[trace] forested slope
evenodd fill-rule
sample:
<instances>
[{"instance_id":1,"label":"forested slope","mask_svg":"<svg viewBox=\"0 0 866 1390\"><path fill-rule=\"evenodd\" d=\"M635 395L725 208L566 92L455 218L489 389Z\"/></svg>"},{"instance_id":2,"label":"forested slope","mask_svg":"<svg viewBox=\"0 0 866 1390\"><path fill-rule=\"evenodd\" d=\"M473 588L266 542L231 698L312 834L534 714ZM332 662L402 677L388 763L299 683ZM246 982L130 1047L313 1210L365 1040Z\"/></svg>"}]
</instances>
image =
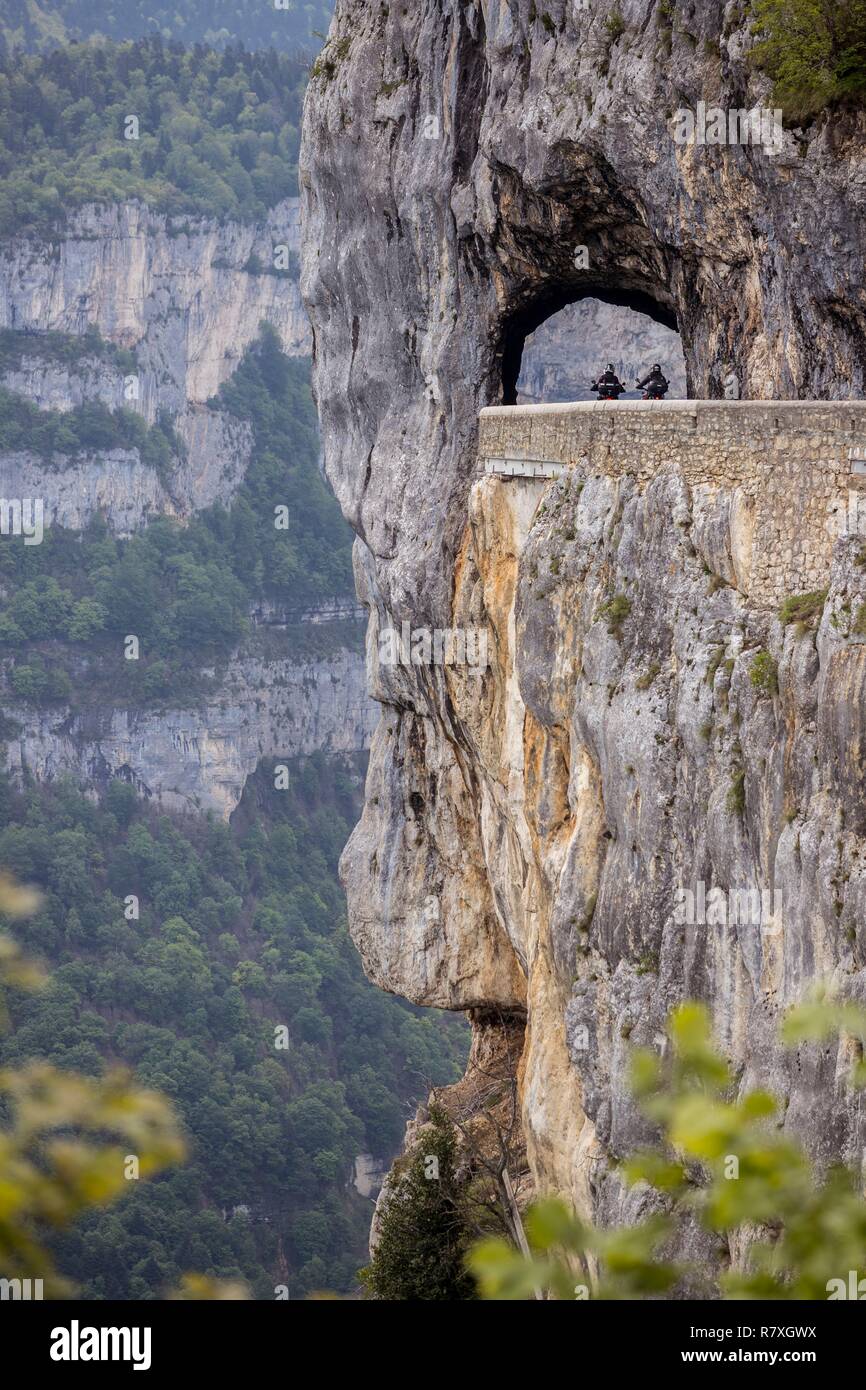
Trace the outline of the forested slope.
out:
<instances>
[{"instance_id":1,"label":"forested slope","mask_svg":"<svg viewBox=\"0 0 866 1390\"><path fill-rule=\"evenodd\" d=\"M48 12L33 4L7 9L4 38L45 52L8 54L0 64L0 238L46 286L27 301L26 333L12 308L0 340L0 370L17 384L0 392L0 453L5 464L24 456L43 491L86 484L100 460L122 494L119 459L137 457L140 477L158 476L169 499L184 465L183 419L232 421L247 442L246 472L227 481L224 500L182 517L152 514L124 528L109 506L80 531L49 524L41 545L0 538L0 641L8 772L0 779L0 867L43 889L42 910L12 933L49 966L50 984L40 994L11 999L12 1031L0 1041L0 1063L45 1057L61 1067L94 1075L119 1062L175 1102L191 1138L190 1162L152 1183L132 1184L123 1203L89 1218L58 1242L58 1264L88 1298L160 1298L188 1270L244 1278L257 1298L272 1299L283 1284L294 1299L319 1288L348 1292L365 1257L371 1206L351 1182L359 1154L387 1162L399 1146L406 1119L429 1083L451 1081L462 1069L466 1038L461 1020L419 1012L369 987L348 937L336 862L358 810L365 754L288 758L289 786L264 756L228 823L170 811L141 793L142 744L157 733L171 756L206 763L216 737L207 719L238 698L222 684L226 666L246 652L249 683L236 723L264 724L272 684L321 661L324 685L304 685L306 702L326 697L328 656L348 651L359 668L363 637L352 607L351 534L320 474L308 361L290 357L275 325L265 323L251 349L228 333L216 345L238 361L212 401L183 394L204 335L176 344L171 327L196 311L172 286L188 275L213 286L205 238L186 235L204 219L257 226L269 248L267 211L294 193L305 64L285 54L242 52L231 40L253 45L328 22L323 5L287 12L263 5L112 6L60 1ZM50 323L53 281L40 267L62 262L67 212L90 202L111 206L131 198L170 218L162 241L145 237L145 255L164 255L165 236L184 253L160 268L157 289L132 255L115 262L109 302L149 292L127 319L105 311L101 337L92 321L102 297L85 266L88 230L75 234L84 308ZM107 402L108 390L139 371L143 345L157 396L149 416ZM266 275L297 277L296 261L278 265L245 255L219 263L219 283L246 286ZM128 732L118 776L111 776L97 735L119 715ZM57 773L71 727L84 731L77 784ZM69 38L136 36L152 17L164 33L138 42L68 45ZM92 224L97 268L119 226L108 217ZM200 747L178 713L189 706L205 719ZM167 39L214 39L219 49L181 48ZM48 751L37 765L25 735L36 730ZM129 633L140 640L139 660L123 659ZM58 405L34 398L48 383ZM275 509L287 510L289 526L275 527Z\"/></svg>"},{"instance_id":2,"label":"forested slope","mask_svg":"<svg viewBox=\"0 0 866 1390\"><path fill-rule=\"evenodd\" d=\"M34 0L6 0L0 34L7 45L43 48L101 35L117 40L155 34L189 45L199 43L217 46L241 40L249 49L270 47L291 52L320 46L320 34L327 30L334 4L324 0L304 4L296 0L185 0L184 4L162 0L44 0L41 5Z\"/></svg>"},{"instance_id":3,"label":"forested slope","mask_svg":"<svg viewBox=\"0 0 866 1390\"><path fill-rule=\"evenodd\" d=\"M46 232L62 223L69 211L91 201L109 203L138 197L154 210L171 214L254 219L297 190L298 127L306 77L305 63L273 51L252 54L235 47L220 52L200 48L190 51L157 38L119 44L86 42L36 55L9 53L0 62L0 235L26 229Z\"/></svg>"},{"instance_id":4,"label":"forested slope","mask_svg":"<svg viewBox=\"0 0 866 1390\"><path fill-rule=\"evenodd\" d=\"M410 1105L428 1081L453 1081L462 1067L463 1037L459 1020L430 1016L382 995L366 982L347 933L335 862L358 811L360 768L316 756L292 768L290 788L276 791L270 767L252 779L231 827L155 814L123 782L113 782L98 805L67 784L16 791L0 781L0 865L44 889L43 908L16 937L53 968L47 989L12 1002L13 1031L0 1045L0 1063L17 1063L34 1056L95 1075L109 1062L134 1066L138 1080L172 1097L192 1139L189 1163L155 1183L135 1185L121 1204L88 1220L59 1244L60 1266L90 1298L157 1298L189 1269L245 1278L259 1298L273 1298L276 1283L287 1282L292 1298L321 1287L348 1291L363 1260L371 1207L348 1185L353 1161L362 1152L386 1157L398 1148Z\"/></svg>"}]
</instances>

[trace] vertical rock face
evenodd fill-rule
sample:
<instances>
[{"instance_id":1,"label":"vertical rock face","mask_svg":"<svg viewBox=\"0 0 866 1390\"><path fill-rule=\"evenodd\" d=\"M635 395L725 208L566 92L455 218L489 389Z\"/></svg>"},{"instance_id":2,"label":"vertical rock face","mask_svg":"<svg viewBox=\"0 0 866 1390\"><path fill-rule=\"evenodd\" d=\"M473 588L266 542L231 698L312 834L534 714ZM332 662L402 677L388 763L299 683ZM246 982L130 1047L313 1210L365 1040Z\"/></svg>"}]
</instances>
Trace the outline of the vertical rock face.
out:
<instances>
[{"instance_id":1,"label":"vertical rock face","mask_svg":"<svg viewBox=\"0 0 866 1390\"><path fill-rule=\"evenodd\" d=\"M836 1080L836 1053L782 1055L772 1042L777 1012L819 974L863 996L861 757L864 651L855 628L864 594L857 538L838 542L824 615L799 635L717 572L707 547L707 501L673 470L646 485L577 469L540 498L540 484L486 480L473 488L479 407L513 398L524 339L552 312L587 295L645 310L681 334L691 396L839 399L863 394L863 116L840 116L784 137L780 148L680 146L670 136L673 113L702 99L732 108L767 102L767 87L747 66L748 37L730 6L703 2L677 12L673 29L639 3L606 6L433 0L403 9L342 0L305 111L303 288L312 321L326 469L357 537L358 588L372 612L367 661L372 692L387 708L374 743L366 809L343 861L353 931L372 978L420 1003L529 1013L521 1085L534 1175L605 1219L637 1214L610 1167L643 1132L622 1080L628 1044L654 1041L670 1003L689 994L705 997L745 1083L764 1080L785 1098L786 1118L821 1156L859 1153L864 1135ZM382 660L381 632L401 623L486 629L489 671ZM704 883L727 892L781 890L782 931L751 919L707 926L678 920L678 893ZM722 485L712 503L718 553L732 554L737 498Z\"/></svg>"},{"instance_id":2,"label":"vertical rock face","mask_svg":"<svg viewBox=\"0 0 866 1390\"><path fill-rule=\"evenodd\" d=\"M6 765L13 774L50 782L65 774L98 790L115 776L134 783L142 795L173 809L210 812L227 821L241 799L246 780L262 759L290 759L317 751L333 754L364 752L369 746L375 722L373 704L366 698L362 660L355 650L341 650L320 659L266 655L254 646L234 653L210 696L202 697L195 706L140 709L95 704L84 710L56 709L46 712L5 702L3 714L14 730L6 735Z\"/></svg>"},{"instance_id":3,"label":"vertical rock face","mask_svg":"<svg viewBox=\"0 0 866 1390\"><path fill-rule=\"evenodd\" d=\"M115 535L126 536L142 528L151 516L166 515L185 518L215 503L229 504L244 478L252 451L252 432L248 423L206 406L189 405L174 425L184 447L184 456L175 460L169 475L163 479L152 466L142 461L138 450L104 450L83 456L54 455L51 460L25 452L0 453L0 496L8 498L42 498L46 525L56 525L76 530L84 529L96 514L104 515Z\"/></svg>"},{"instance_id":4,"label":"vertical rock face","mask_svg":"<svg viewBox=\"0 0 866 1390\"><path fill-rule=\"evenodd\" d=\"M233 372L245 348L257 337L261 320L266 319L278 330L286 352L302 355L309 351L309 333L294 274L275 274L274 247L286 246L285 260L298 251L298 201L290 198L274 208L263 225L212 222L200 219L167 219L136 203L86 208L75 214L55 242L19 237L0 248L0 327L29 332L79 334L94 326L110 343L137 351L141 389L135 405L151 423L159 410L175 415L190 402L205 402ZM102 399L111 405L118 386L108 372L101 388L79 384L73 372L70 405L78 398ZM63 409L55 384L44 404ZM34 398L46 393L46 385L33 380ZM83 375L93 378L87 362Z\"/></svg>"},{"instance_id":5,"label":"vertical rock face","mask_svg":"<svg viewBox=\"0 0 866 1390\"><path fill-rule=\"evenodd\" d=\"M205 404L229 378L265 320L275 328L288 355L308 355L311 349L309 326L300 299L297 268L299 246L298 199L289 199L276 206L261 225L163 217L136 203L82 209L53 242L19 237L0 247L0 327L18 334L0 383L43 409L65 411L89 402L138 411L151 424L161 415L171 417L185 450L165 480L141 463L137 451L41 461L24 453L0 454L0 496L41 496L48 523L79 529L100 511L119 535L135 531L154 513L185 517L215 502L229 503L245 475L252 443L248 426ZM134 373L111 357L83 355L72 363L53 361L48 333L78 337L95 328L110 346L134 351Z\"/></svg>"},{"instance_id":6,"label":"vertical rock face","mask_svg":"<svg viewBox=\"0 0 866 1390\"><path fill-rule=\"evenodd\" d=\"M66 411L90 402L100 402L112 411L129 404L124 395L124 374L118 367L107 364L94 357L81 356L71 370L69 364L59 365L44 361L35 349L39 346L31 336L26 343L22 342L21 360L0 375L0 384L8 390L24 396L40 409Z\"/></svg>"},{"instance_id":7,"label":"vertical rock face","mask_svg":"<svg viewBox=\"0 0 866 1390\"><path fill-rule=\"evenodd\" d=\"M466 5L436 0L409 8L368 6L344 0L337 7L328 60L309 87L302 161L305 244L303 287L317 341L317 384L329 473L349 519L376 557L377 583L392 606L448 613L452 567L463 527L478 408L496 402L516 383L522 339L553 311L588 294L645 309L680 332L693 397L720 397L731 373L743 398L842 397L861 394L866 347L861 268L864 248L863 116L841 116L797 134L786 131L779 154L751 146L680 145L673 138L674 113L705 99L736 109L769 100L767 87L744 61L749 39L717 2L698 4L669 31L636 0L619 5L624 31L612 42L609 5L579 9L558 0L543 13L529 0Z\"/></svg>"}]
</instances>

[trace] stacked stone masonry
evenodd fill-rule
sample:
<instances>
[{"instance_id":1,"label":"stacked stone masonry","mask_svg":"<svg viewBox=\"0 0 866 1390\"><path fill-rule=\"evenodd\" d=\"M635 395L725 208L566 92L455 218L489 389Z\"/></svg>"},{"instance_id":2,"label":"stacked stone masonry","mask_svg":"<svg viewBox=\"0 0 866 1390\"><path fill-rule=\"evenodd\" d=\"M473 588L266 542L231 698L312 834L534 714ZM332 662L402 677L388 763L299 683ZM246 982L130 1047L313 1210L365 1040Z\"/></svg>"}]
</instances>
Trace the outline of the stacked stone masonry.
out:
<instances>
[{"instance_id":1,"label":"stacked stone masonry","mask_svg":"<svg viewBox=\"0 0 866 1390\"><path fill-rule=\"evenodd\" d=\"M726 514L732 560L738 583L754 604L776 605L789 594L818 590L827 585L834 540L851 530L866 531L866 479L857 460L866 455L866 402L748 402L685 401L677 402L584 403L484 409L480 417L479 452L482 470L489 459L526 457L564 463L589 475L633 476L641 489L663 472L679 473L704 508L710 505Z\"/></svg>"}]
</instances>

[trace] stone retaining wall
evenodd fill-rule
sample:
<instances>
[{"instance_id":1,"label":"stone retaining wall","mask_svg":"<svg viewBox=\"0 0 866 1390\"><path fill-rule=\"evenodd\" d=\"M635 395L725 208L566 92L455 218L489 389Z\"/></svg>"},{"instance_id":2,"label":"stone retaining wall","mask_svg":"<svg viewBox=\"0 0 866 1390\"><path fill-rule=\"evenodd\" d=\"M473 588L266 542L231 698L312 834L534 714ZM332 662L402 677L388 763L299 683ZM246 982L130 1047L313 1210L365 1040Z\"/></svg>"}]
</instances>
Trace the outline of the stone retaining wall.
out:
<instances>
[{"instance_id":1,"label":"stone retaining wall","mask_svg":"<svg viewBox=\"0 0 866 1390\"><path fill-rule=\"evenodd\" d=\"M833 543L839 535L854 528L866 533L866 475L859 460L866 457L866 402L675 401L671 402L589 403L487 408L480 413L479 459L530 457L569 464L591 475L633 476L641 489L662 472L680 472L701 508L725 514L733 567L739 584L754 602L774 605L790 594L820 589L827 584Z\"/></svg>"}]
</instances>

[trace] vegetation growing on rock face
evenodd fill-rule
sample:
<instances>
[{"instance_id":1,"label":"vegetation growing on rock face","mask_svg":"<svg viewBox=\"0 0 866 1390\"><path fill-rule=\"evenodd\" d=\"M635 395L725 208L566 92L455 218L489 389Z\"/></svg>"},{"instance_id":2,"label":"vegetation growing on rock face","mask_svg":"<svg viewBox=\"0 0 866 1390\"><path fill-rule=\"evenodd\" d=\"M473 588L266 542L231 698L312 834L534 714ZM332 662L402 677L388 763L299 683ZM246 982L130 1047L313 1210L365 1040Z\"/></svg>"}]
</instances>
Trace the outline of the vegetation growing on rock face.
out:
<instances>
[{"instance_id":1,"label":"vegetation growing on rock face","mask_svg":"<svg viewBox=\"0 0 866 1390\"><path fill-rule=\"evenodd\" d=\"M621 12L618 7L615 7L605 21L604 26L605 32L611 45L615 44L622 36L626 31L626 24Z\"/></svg>"},{"instance_id":2,"label":"vegetation growing on rock face","mask_svg":"<svg viewBox=\"0 0 866 1390\"><path fill-rule=\"evenodd\" d=\"M632 1226L604 1229L589 1227L559 1201L540 1202L526 1217L531 1254L527 1259L501 1240L488 1241L475 1249L470 1262L486 1299L528 1299L541 1289L552 1298L633 1299L688 1291L691 1297L781 1300L823 1300L847 1296L847 1271L866 1267L866 1212L861 1175L837 1165L819 1177L798 1142L782 1128L780 1106L768 1092L753 1090L739 1095L735 1076L712 1042L708 1016L701 1005L687 1004L674 1011L669 1021L670 1051L637 1050L632 1057L630 1085L642 1108L660 1132L659 1142L627 1160L623 1172L629 1184L650 1187L662 1212ZM790 1011L781 1036L787 1045L820 1044L842 1033L862 1044L866 1039L866 1010L819 996ZM721 1239L730 1250L746 1242L749 1250L742 1264L715 1272L707 1263L697 1266L670 1258L670 1243L679 1237L694 1247L694 1221L710 1237ZM866 1084L866 1070L861 1060L850 1079L854 1086Z\"/></svg>"},{"instance_id":3,"label":"vegetation growing on rock face","mask_svg":"<svg viewBox=\"0 0 866 1390\"><path fill-rule=\"evenodd\" d=\"M712 688L714 684L716 673L724 658L724 646L719 644L714 647L709 660L705 679L708 686Z\"/></svg>"},{"instance_id":4,"label":"vegetation growing on rock face","mask_svg":"<svg viewBox=\"0 0 866 1390\"><path fill-rule=\"evenodd\" d=\"M828 107L845 102L862 105L866 97L866 0L754 0L752 13L757 41L752 51L753 60L765 68L774 81L773 99L782 109L786 120L805 119Z\"/></svg>"},{"instance_id":5,"label":"vegetation growing on rock face","mask_svg":"<svg viewBox=\"0 0 866 1390\"><path fill-rule=\"evenodd\" d=\"M635 682L635 689L642 692L650 688L660 671L660 664L653 661Z\"/></svg>"},{"instance_id":6,"label":"vegetation growing on rock face","mask_svg":"<svg viewBox=\"0 0 866 1390\"><path fill-rule=\"evenodd\" d=\"M50 1240L58 1268L90 1299L161 1297L189 1268L214 1277L245 1280L258 1298L273 1299L275 1285L287 1282L292 1298L320 1288L349 1291L365 1252L371 1207L348 1186L352 1161L362 1151L389 1159L402 1139L405 1120L426 1078L447 1085L463 1070L465 1023L459 1017L422 1012L369 985L348 935L335 862L359 810L360 765L316 756L292 765L290 788L278 793L264 771L250 782L231 827L152 811L127 783L112 781L98 804L66 782L17 792L0 777L0 863L40 888L43 901L33 916L12 928L24 951L51 964L49 983L37 993L9 992L12 1029L0 1041L0 1066L22 1070L33 1060L84 1076L96 1095L109 1068L121 1062L134 1069L135 1083L169 1095L190 1139L188 1163L148 1183L124 1183L125 1193L110 1209L84 1212L75 1227ZM287 1028L287 1047L277 1048L276 1027Z\"/></svg>"},{"instance_id":7,"label":"vegetation growing on rock face","mask_svg":"<svg viewBox=\"0 0 866 1390\"><path fill-rule=\"evenodd\" d=\"M243 530L244 517L250 531L245 555L237 555L238 574L246 570L253 589L284 601L290 606L302 607L325 598L354 595L351 552L353 536L319 470L319 446L316 416L309 385L310 365L307 360L289 358L281 351L278 335L269 324L261 324L261 336L213 403L252 424L254 436L253 458L243 486L230 512L233 523ZM290 524L286 530L274 530L274 505L288 506Z\"/></svg>"},{"instance_id":8,"label":"vegetation growing on rock face","mask_svg":"<svg viewBox=\"0 0 866 1390\"><path fill-rule=\"evenodd\" d=\"M624 594L617 593L599 607L596 614L596 618L605 622L609 634L619 637L621 633L622 627L631 610L631 604L629 600Z\"/></svg>"},{"instance_id":9,"label":"vegetation growing on rock face","mask_svg":"<svg viewBox=\"0 0 866 1390\"><path fill-rule=\"evenodd\" d=\"M300 113L306 73L301 62L273 52L251 54L239 49L186 51L157 39L121 44L78 44L39 56L13 55L0 60L0 235L26 231L47 234L62 226L69 212L90 202L105 204L136 198L163 214L260 220L277 202L296 193Z\"/></svg>"},{"instance_id":10,"label":"vegetation growing on rock face","mask_svg":"<svg viewBox=\"0 0 866 1390\"><path fill-rule=\"evenodd\" d=\"M425 1123L415 1126L409 1150L394 1167L383 1192L375 1229L373 1261L361 1274L369 1295L377 1299L408 1301L450 1301L476 1298L474 1283L467 1275L466 1256L473 1241L497 1231L523 1249L522 1199L531 1182L521 1125L518 1074L524 1039L523 1020L495 1011L473 1017L476 1029L474 1056L459 1084L444 1091L434 1090L428 1101Z\"/></svg>"},{"instance_id":11,"label":"vegetation growing on rock face","mask_svg":"<svg viewBox=\"0 0 866 1390\"><path fill-rule=\"evenodd\" d=\"M732 775L726 798L726 808L730 815L742 816L745 810L745 772L743 768L736 768Z\"/></svg>"},{"instance_id":12,"label":"vegetation growing on rock face","mask_svg":"<svg viewBox=\"0 0 866 1390\"><path fill-rule=\"evenodd\" d=\"M786 625L794 622L811 624L814 619L820 616L826 601L828 590L823 590L789 596L782 604L779 611L779 620Z\"/></svg>"},{"instance_id":13,"label":"vegetation growing on rock face","mask_svg":"<svg viewBox=\"0 0 866 1390\"><path fill-rule=\"evenodd\" d=\"M56 332L40 332L6 329L0 330L0 374L21 368L23 359L34 359L39 362L73 370L83 361L90 360L98 361L124 375L132 374L138 369L135 353L104 340L96 327L90 325L82 335Z\"/></svg>"},{"instance_id":14,"label":"vegetation growing on rock face","mask_svg":"<svg viewBox=\"0 0 866 1390\"><path fill-rule=\"evenodd\" d=\"M771 696L778 692L778 673L776 664L770 653L764 649L757 653L752 662L749 673L751 685L761 694Z\"/></svg>"},{"instance_id":15,"label":"vegetation growing on rock face","mask_svg":"<svg viewBox=\"0 0 866 1390\"><path fill-rule=\"evenodd\" d=\"M140 415L125 407L112 411L99 402L87 402L69 411L41 410L25 397L0 387L0 450L7 452L28 452L38 455L48 465L57 462L56 454L70 458L111 450L137 450L142 462L162 473L167 472L173 460L182 454L183 447L167 418L162 418L150 428Z\"/></svg>"}]
</instances>

